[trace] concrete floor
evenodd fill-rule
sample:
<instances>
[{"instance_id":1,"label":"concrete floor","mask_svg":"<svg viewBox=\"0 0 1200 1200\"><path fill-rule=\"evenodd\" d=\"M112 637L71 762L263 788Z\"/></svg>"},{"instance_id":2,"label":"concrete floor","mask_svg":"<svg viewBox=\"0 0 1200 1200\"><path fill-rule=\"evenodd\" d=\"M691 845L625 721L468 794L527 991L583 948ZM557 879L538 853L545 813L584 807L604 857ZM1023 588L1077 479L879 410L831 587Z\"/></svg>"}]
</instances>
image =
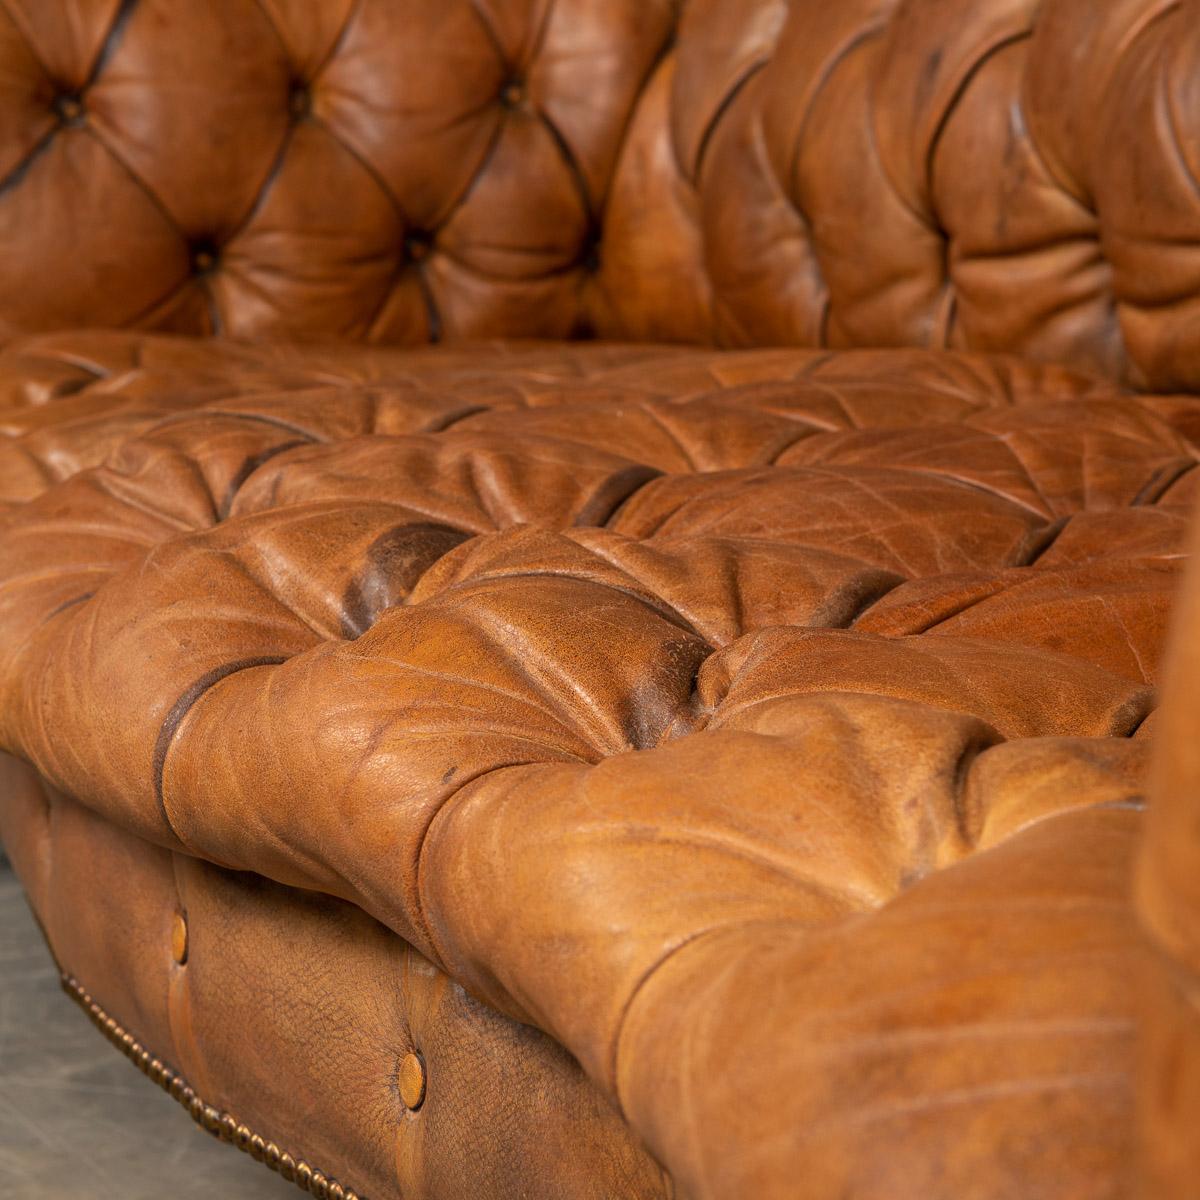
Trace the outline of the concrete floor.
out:
<instances>
[{"instance_id":1,"label":"concrete floor","mask_svg":"<svg viewBox=\"0 0 1200 1200\"><path fill-rule=\"evenodd\" d=\"M59 987L58 976L12 872L0 852L0 1193L8 1200L270 1200L301 1195L297 1189L241 1153L200 1130L180 1106L141 1075L132 1064L111 1047Z\"/></svg>"}]
</instances>

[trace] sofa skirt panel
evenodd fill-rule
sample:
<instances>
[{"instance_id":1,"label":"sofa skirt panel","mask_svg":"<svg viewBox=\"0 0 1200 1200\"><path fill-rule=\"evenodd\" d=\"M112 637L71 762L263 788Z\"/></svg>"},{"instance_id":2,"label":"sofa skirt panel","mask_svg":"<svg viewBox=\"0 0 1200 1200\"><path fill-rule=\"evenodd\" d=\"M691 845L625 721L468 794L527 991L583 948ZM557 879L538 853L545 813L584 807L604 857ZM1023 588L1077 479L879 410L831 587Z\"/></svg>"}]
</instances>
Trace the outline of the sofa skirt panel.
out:
<instances>
[{"instance_id":1,"label":"sofa skirt panel","mask_svg":"<svg viewBox=\"0 0 1200 1200\"><path fill-rule=\"evenodd\" d=\"M411 947L351 904L172 853L120 829L51 787L19 760L0 755L0 834L72 995L113 1043L187 1108L200 1125L320 1195L366 1199L545 1197L549 1200L619 1195L642 1200L670 1194L665 1175L567 1052L537 1030L513 1022L474 1000Z\"/></svg>"}]
</instances>

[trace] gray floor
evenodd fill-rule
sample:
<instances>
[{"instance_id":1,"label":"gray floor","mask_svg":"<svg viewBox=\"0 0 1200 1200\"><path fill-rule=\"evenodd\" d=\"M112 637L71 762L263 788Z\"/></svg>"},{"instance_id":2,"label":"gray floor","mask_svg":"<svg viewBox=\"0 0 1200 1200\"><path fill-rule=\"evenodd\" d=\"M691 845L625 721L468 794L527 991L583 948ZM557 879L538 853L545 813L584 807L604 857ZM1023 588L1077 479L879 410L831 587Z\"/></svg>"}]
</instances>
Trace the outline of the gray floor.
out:
<instances>
[{"instance_id":1,"label":"gray floor","mask_svg":"<svg viewBox=\"0 0 1200 1200\"><path fill-rule=\"evenodd\" d=\"M301 1195L297 1189L243 1154L200 1131L185 1112L111 1047L59 987L57 974L15 879L0 852L0 1191L7 1200L194 1200L274 1200Z\"/></svg>"}]
</instances>

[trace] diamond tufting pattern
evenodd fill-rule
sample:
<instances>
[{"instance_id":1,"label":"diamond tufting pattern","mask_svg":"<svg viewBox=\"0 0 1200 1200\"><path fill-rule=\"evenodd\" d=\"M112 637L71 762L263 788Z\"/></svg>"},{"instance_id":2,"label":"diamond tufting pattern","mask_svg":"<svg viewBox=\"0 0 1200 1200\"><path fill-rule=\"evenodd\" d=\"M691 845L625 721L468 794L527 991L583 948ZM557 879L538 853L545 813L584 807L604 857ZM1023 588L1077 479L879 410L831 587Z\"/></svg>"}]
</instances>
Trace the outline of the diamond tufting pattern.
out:
<instances>
[{"instance_id":1,"label":"diamond tufting pattern","mask_svg":"<svg viewBox=\"0 0 1200 1200\"><path fill-rule=\"evenodd\" d=\"M1189 1200L1200 1103L1193 672L1196 583L1172 619L1200 477L1200 0L149 0L0 0L0 832L73 989L112 1038L209 1128L323 1198L621 1200L1126 1200L1138 1190Z\"/></svg>"},{"instance_id":2,"label":"diamond tufting pattern","mask_svg":"<svg viewBox=\"0 0 1200 1200\"><path fill-rule=\"evenodd\" d=\"M1102 1195L1128 1153L1131 1000L1119 978L1137 951L1123 895L1165 632L1196 482L1198 400L1128 394L1098 379L1024 361L911 351L713 351L610 346L479 346L459 351L288 350L97 332L27 340L4 353L7 513L0 525L1 738L56 788L122 829L175 853L352 901L493 1008L565 1045L689 1196L783 1195L799 1161L818 1196L886 1196L917 1178L930 1196L1021 1177L1029 1195ZM1034 1119L1063 1134L1059 1152L1032 1157L1012 1139ZM776 995L751 1018L746 997ZM723 1089L703 1084L722 1061Z\"/></svg>"},{"instance_id":3,"label":"diamond tufting pattern","mask_svg":"<svg viewBox=\"0 0 1200 1200\"><path fill-rule=\"evenodd\" d=\"M1085 0L847 0L759 0L735 5L719 0L331 0L320 5L292 0L95 0L68 7L36 0L3 0L0 28L0 335L89 324L264 339L319 336L402 343L499 336L651 338L747 345L952 347L1062 361L1162 390L1199 386L1195 307L1200 288L1200 160L1197 156L1198 0L1123 0L1100 11Z\"/></svg>"}]
</instances>

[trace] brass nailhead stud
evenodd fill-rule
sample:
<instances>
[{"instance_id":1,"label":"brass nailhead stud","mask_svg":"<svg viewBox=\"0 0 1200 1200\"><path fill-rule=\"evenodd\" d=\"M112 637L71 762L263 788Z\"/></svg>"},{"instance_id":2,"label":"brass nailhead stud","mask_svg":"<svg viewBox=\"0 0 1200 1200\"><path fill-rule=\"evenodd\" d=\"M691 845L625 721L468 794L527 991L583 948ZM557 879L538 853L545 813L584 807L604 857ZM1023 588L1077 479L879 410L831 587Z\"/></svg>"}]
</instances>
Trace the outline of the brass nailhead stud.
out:
<instances>
[{"instance_id":1,"label":"brass nailhead stud","mask_svg":"<svg viewBox=\"0 0 1200 1200\"><path fill-rule=\"evenodd\" d=\"M408 1052L399 1063L397 1078L401 1100L410 1111L417 1111L424 1102L426 1089L425 1067L420 1057L414 1052Z\"/></svg>"},{"instance_id":2,"label":"brass nailhead stud","mask_svg":"<svg viewBox=\"0 0 1200 1200\"><path fill-rule=\"evenodd\" d=\"M105 1012L72 976L62 975L61 981L65 990L82 1006L89 1017L139 1068L183 1104L197 1123L220 1140L230 1142L309 1192L319 1200L361 1200L358 1194L303 1161L298 1161L273 1142L268 1142L230 1114L205 1103L185 1081Z\"/></svg>"},{"instance_id":3,"label":"brass nailhead stud","mask_svg":"<svg viewBox=\"0 0 1200 1200\"><path fill-rule=\"evenodd\" d=\"M173 920L171 936L171 949L174 960L177 964L182 965L186 963L188 955L188 928L186 919L182 913L176 913Z\"/></svg>"}]
</instances>

